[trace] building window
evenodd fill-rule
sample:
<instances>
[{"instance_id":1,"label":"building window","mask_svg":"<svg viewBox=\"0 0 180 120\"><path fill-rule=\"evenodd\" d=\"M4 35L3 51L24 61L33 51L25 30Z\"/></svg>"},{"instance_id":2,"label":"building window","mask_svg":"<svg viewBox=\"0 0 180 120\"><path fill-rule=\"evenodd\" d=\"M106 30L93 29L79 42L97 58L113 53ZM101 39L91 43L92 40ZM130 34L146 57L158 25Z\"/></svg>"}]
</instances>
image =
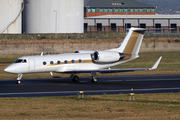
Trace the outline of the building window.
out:
<instances>
[{"instance_id":1,"label":"building window","mask_svg":"<svg viewBox=\"0 0 180 120\"><path fill-rule=\"evenodd\" d=\"M104 12L108 12L108 9L104 9Z\"/></svg>"},{"instance_id":2,"label":"building window","mask_svg":"<svg viewBox=\"0 0 180 120\"><path fill-rule=\"evenodd\" d=\"M138 9L135 9L135 12L138 12Z\"/></svg>"},{"instance_id":3,"label":"building window","mask_svg":"<svg viewBox=\"0 0 180 120\"><path fill-rule=\"evenodd\" d=\"M150 9L147 9L147 12L150 12Z\"/></svg>"},{"instance_id":4,"label":"building window","mask_svg":"<svg viewBox=\"0 0 180 120\"><path fill-rule=\"evenodd\" d=\"M115 9L115 12L118 12L118 9Z\"/></svg>"},{"instance_id":5,"label":"building window","mask_svg":"<svg viewBox=\"0 0 180 120\"><path fill-rule=\"evenodd\" d=\"M103 12L103 9L100 9L100 12Z\"/></svg>"},{"instance_id":6,"label":"building window","mask_svg":"<svg viewBox=\"0 0 180 120\"><path fill-rule=\"evenodd\" d=\"M96 12L96 10L94 9L92 9L92 12Z\"/></svg>"},{"instance_id":7,"label":"building window","mask_svg":"<svg viewBox=\"0 0 180 120\"><path fill-rule=\"evenodd\" d=\"M88 9L88 12L91 12L91 9Z\"/></svg>"},{"instance_id":8,"label":"building window","mask_svg":"<svg viewBox=\"0 0 180 120\"><path fill-rule=\"evenodd\" d=\"M139 9L139 12L143 12L143 9Z\"/></svg>"},{"instance_id":9,"label":"building window","mask_svg":"<svg viewBox=\"0 0 180 120\"><path fill-rule=\"evenodd\" d=\"M109 12L112 12L112 9L109 9Z\"/></svg>"},{"instance_id":10,"label":"building window","mask_svg":"<svg viewBox=\"0 0 180 120\"><path fill-rule=\"evenodd\" d=\"M130 12L134 12L134 9L130 9Z\"/></svg>"},{"instance_id":11,"label":"building window","mask_svg":"<svg viewBox=\"0 0 180 120\"><path fill-rule=\"evenodd\" d=\"M146 28L146 24L145 23L141 23L140 26L140 28Z\"/></svg>"},{"instance_id":12,"label":"building window","mask_svg":"<svg viewBox=\"0 0 180 120\"><path fill-rule=\"evenodd\" d=\"M123 9L120 9L120 12L123 12Z\"/></svg>"},{"instance_id":13,"label":"building window","mask_svg":"<svg viewBox=\"0 0 180 120\"><path fill-rule=\"evenodd\" d=\"M124 9L124 12L128 12L128 9Z\"/></svg>"},{"instance_id":14,"label":"building window","mask_svg":"<svg viewBox=\"0 0 180 120\"><path fill-rule=\"evenodd\" d=\"M155 12L155 9L151 9L151 12Z\"/></svg>"}]
</instances>

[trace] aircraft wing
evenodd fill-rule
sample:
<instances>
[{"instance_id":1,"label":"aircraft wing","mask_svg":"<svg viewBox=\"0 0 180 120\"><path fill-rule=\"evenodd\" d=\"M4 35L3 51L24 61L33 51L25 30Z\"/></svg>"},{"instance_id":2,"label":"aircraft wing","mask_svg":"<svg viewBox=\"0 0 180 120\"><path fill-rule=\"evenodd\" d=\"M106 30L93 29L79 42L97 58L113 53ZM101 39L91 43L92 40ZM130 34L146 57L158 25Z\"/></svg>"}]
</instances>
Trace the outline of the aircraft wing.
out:
<instances>
[{"instance_id":1,"label":"aircraft wing","mask_svg":"<svg viewBox=\"0 0 180 120\"><path fill-rule=\"evenodd\" d=\"M110 73L123 72L138 71L140 71L153 70L157 68L162 58L162 55L151 68L139 68L125 69L107 69L93 70L72 70L62 71L65 73L90 73L94 72L105 73Z\"/></svg>"}]
</instances>

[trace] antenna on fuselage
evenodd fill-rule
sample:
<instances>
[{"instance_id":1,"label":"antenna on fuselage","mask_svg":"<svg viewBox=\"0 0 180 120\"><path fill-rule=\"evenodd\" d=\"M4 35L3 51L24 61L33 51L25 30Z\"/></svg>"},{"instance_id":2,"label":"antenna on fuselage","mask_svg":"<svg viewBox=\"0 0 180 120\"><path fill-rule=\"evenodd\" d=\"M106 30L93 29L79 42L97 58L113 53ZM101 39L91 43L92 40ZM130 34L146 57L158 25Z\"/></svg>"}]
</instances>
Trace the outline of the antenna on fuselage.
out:
<instances>
[{"instance_id":1,"label":"antenna on fuselage","mask_svg":"<svg viewBox=\"0 0 180 120\"><path fill-rule=\"evenodd\" d=\"M42 51L41 56L43 56L43 52Z\"/></svg>"}]
</instances>

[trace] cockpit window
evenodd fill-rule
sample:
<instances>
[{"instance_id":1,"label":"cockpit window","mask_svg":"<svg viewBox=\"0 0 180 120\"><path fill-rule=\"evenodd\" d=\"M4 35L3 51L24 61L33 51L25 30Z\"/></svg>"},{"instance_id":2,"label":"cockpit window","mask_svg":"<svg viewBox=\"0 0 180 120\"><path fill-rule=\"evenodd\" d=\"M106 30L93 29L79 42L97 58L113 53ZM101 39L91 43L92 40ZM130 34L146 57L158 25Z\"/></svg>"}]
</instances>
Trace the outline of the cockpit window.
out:
<instances>
[{"instance_id":1,"label":"cockpit window","mask_svg":"<svg viewBox=\"0 0 180 120\"><path fill-rule=\"evenodd\" d=\"M25 58L22 62L22 63L26 63L27 61Z\"/></svg>"},{"instance_id":2,"label":"cockpit window","mask_svg":"<svg viewBox=\"0 0 180 120\"><path fill-rule=\"evenodd\" d=\"M24 60L22 59L18 59L13 62L15 63L20 63Z\"/></svg>"},{"instance_id":3,"label":"cockpit window","mask_svg":"<svg viewBox=\"0 0 180 120\"><path fill-rule=\"evenodd\" d=\"M25 59L18 59L13 62L15 63L27 63L27 60Z\"/></svg>"}]
</instances>

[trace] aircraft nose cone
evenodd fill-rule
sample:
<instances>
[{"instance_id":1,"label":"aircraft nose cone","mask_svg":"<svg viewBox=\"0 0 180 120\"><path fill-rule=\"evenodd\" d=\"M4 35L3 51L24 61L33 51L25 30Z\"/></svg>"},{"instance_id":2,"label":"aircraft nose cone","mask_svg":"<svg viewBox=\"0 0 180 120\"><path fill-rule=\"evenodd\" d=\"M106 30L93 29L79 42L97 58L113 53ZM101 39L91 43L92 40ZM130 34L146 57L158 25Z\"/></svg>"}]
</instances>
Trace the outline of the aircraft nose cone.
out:
<instances>
[{"instance_id":1,"label":"aircraft nose cone","mask_svg":"<svg viewBox=\"0 0 180 120\"><path fill-rule=\"evenodd\" d=\"M15 73L16 71L17 70L13 67L10 67L10 66L6 68L5 67L4 71L10 73Z\"/></svg>"}]
</instances>

